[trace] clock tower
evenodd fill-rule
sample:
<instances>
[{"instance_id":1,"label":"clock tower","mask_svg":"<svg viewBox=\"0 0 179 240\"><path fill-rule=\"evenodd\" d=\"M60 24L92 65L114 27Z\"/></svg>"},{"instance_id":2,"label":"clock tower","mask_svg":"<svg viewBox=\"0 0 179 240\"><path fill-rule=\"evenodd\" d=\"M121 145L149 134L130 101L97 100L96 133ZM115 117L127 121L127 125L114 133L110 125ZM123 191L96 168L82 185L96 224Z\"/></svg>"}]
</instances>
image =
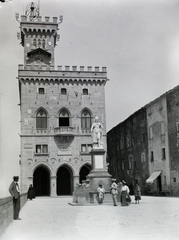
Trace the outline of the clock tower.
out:
<instances>
[{"instance_id":1,"label":"clock tower","mask_svg":"<svg viewBox=\"0 0 179 240\"><path fill-rule=\"evenodd\" d=\"M61 15L58 23L58 17L54 17L52 22L50 22L50 18L49 17L45 17L45 21L42 21L42 17L40 16L39 15L39 10L38 5L32 2L33 3L28 4L26 8L26 15L22 16L21 17L20 30L22 31L20 32L21 38L21 43L24 48L24 65L34 65L38 64L39 68L43 65L50 66L50 65L54 65L54 49L56 45L56 43L59 39L59 34L57 34L59 24L62 22L63 18Z\"/></svg>"},{"instance_id":2,"label":"clock tower","mask_svg":"<svg viewBox=\"0 0 179 240\"><path fill-rule=\"evenodd\" d=\"M107 76L106 67L98 68L100 67L68 66L54 66L54 52L57 42L60 38L58 33L60 24L62 23L63 17L41 17L39 13L39 6L32 2L28 4L24 15L22 15L20 21L17 13L16 18L20 24L20 32L18 36L24 49L24 64L18 65L18 75L20 102L21 126L21 167L21 191L25 193L28 189L30 184L33 184L37 196L49 196L53 197L61 195L72 195L76 184L81 183L85 180L92 168L91 156L90 153L92 148L91 127L97 115L103 126L103 133L104 153L106 150L106 133L105 110L105 85L107 81Z\"/></svg>"}]
</instances>

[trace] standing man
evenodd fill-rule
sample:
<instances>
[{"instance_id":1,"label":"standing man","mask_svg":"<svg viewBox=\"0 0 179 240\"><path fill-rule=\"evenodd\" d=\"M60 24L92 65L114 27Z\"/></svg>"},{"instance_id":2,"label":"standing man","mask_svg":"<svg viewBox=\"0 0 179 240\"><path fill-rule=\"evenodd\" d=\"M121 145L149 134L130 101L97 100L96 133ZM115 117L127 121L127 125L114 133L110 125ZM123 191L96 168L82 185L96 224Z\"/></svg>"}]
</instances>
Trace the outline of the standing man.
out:
<instances>
[{"instance_id":1,"label":"standing man","mask_svg":"<svg viewBox=\"0 0 179 240\"><path fill-rule=\"evenodd\" d=\"M117 201L118 189L118 185L116 183L116 179L112 179L111 190L112 197L114 206L117 206Z\"/></svg>"},{"instance_id":2,"label":"standing man","mask_svg":"<svg viewBox=\"0 0 179 240\"><path fill-rule=\"evenodd\" d=\"M19 178L18 176L14 176L13 178L13 182L10 184L9 191L10 193L13 197L13 206L14 220L22 220L19 218L20 206L20 191L18 183Z\"/></svg>"}]
</instances>

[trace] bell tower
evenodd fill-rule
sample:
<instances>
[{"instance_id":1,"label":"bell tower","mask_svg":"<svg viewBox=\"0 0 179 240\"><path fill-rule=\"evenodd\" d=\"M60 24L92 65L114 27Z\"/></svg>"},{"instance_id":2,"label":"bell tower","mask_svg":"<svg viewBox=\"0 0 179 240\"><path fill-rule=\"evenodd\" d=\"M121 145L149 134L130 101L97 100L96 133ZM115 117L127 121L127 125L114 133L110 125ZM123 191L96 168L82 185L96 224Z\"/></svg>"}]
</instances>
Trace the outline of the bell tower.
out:
<instances>
[{"instance_id":1,"label":"bell tower","mask_svg":"<svg viewBox=\"0 0 179 240\"><path fill-rule=\"evenodd\" d=\"M40 66L45 65L47 66L54 65L54 50L56 43L60 37L57 33L58 29L58 25L62 22L64 16L60 16L59 23L57 17L53 17L53 21L50 21L50 17L45 17L44 21L42 21L42 17L39 14L39 8L37 4L32 2L27 5L25 13L26 14L21 16L20 29L20 33L18 33L18 36L21 40L21 44L24 48L24 65L38 65ZM16 14L16 18L18 21L18 14Z\"/></svg>"},{"instance_id":2,"label":"bell tower","mask_svg":"<svg viewBox=\"0 0 179 240\"><path fill-rule=\"evenodd\" d=\"M91 156L90 154L92 146L91 131L91 126L96 115L103 126L104 159L101 160L105 167L106 134L105 107L105 87L107 80L107 67L77 66L63 66L59 65L55 66L54 57L55 48L60 37L58 33L60 24L62 23L63 17L41 17L39 11L39 6L32 2L26 6L25 15L22 15L20 21L18 13L15 20L19 21L20 31L17 35L24 50L24 63L18 65L18 79L20 100L21 128L21 158L20 162L21 174L20 178L21 186L21 192L27 192L30 184L33 184L37 196L48 196L55 197L59 195L71 195L74 190L75 186L84 180L92 167Z\"/></svg>"}]
</instances>

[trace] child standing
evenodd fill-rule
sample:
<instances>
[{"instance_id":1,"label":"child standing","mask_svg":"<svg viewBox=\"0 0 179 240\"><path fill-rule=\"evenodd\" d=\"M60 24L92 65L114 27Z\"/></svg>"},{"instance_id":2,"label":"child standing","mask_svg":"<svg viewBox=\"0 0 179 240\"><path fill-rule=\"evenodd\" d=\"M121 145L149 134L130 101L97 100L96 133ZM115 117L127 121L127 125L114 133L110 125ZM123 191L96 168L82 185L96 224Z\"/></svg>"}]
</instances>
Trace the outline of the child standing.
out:
<instances>
[{"instance_id":1,"label":"child standing","mask_svg":"<svg viewBox=\"0 0 179 240\"><path fill-rule=\"evenodd\" d=\"M141 200L141 192L140 187L137 183L135 186L135 192L134 190L135 194L135 204L137 204L138 203L139 205L139 200Z\"/></svg>"},{"instance_id":2,"label":"child standing","mask_svg":"<svg viewBox=\"0 0 179 240\"><path fill-rule=\"evenodd\" d=\"M102 184L100 183L98 188L97 189L98 194L97 192L97 198L98 204L101 204L99 205L103 204L103 202L105 190Z\"/></svg>"}]
</instances>

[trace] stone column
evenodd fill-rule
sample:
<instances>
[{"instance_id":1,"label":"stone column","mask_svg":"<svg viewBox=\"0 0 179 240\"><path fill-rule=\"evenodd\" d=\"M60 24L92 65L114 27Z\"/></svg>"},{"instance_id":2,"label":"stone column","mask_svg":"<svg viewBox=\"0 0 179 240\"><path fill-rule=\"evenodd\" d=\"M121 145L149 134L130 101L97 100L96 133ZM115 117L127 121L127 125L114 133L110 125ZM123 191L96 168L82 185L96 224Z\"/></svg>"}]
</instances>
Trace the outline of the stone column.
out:
<instances>
[{"instance_id":1,"label":"stone column","mask_svg":"<svg viewBox=\"0 0 179 240\"><path fill-rule=\"evenodd\" d=\"M50 196L53 197L57 197L56 188L57 190L56 185L56 176L52 176L51 175L50 180L51 193Z\"/></svg>"},{"instance_id":2,"label":"stone column","mask_svg":"<svg viewBox=\"0 0 179 240\"><path fill-rule=\"evenodd\" d=\"M29 183L28 187L29 187L31 183L33 186L33 176L29 177L28 178L28 185Z\"/></svg>"},{"instance_id":3,"label":"stone column","mask_svg":"<svg viewBox=\"0 0 179 240\"><path fill-rule=\"evenodd\" d=\"M73 178L73 189L75 189L77 183L79 183L79 175L74 175Z\"/></svg>"}]
</instances>

